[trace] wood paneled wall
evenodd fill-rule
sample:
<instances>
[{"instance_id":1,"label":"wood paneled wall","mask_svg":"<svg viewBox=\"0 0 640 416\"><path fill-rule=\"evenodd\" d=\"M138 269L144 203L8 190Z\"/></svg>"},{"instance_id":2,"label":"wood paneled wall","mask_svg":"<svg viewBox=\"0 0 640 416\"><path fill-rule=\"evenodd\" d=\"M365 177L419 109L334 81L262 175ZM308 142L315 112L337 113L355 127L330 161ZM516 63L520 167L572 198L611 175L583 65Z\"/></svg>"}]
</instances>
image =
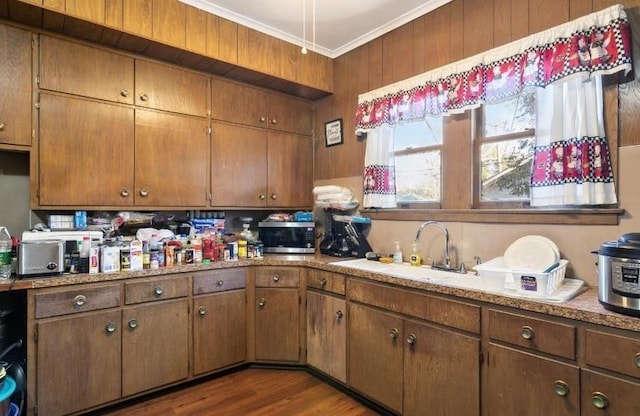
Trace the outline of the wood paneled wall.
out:
<instances>
[{"instance_id":1,"label":"wood paneled wall","mask_svg":"<svg viewBox=\"0 0 640 416\"><path fill-rule=\"evenodd\" d=\"M354 121L358 95L383 86L479 53L619 3L624 4L631 21L634 14L640 15L640 0L454 0L449 3L403 26L335 59L334 64L334 95L317 102L316 119L315 179L326 179L348 177L361 175L364 161L365 141L357 139L354 132ZM624 84L620 89L618 142L623 146L640 144L640 120L637 116L640 106L640 87L635 80ZM337 146L325 147L324 123L342 117L344 124L344 144Z\"/></svg>"}]
</instances>

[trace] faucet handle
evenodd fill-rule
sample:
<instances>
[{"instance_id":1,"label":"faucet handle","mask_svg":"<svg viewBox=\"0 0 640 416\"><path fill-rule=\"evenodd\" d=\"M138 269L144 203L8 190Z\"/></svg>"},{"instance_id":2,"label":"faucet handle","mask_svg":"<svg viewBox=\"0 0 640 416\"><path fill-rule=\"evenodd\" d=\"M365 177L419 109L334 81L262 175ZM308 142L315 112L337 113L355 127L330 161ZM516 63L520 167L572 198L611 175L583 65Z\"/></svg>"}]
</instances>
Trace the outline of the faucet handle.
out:
<instances>
[{"instance_id":1,"label":"faucet handle","mask_svg":"<svg viewBox=\"0 0 640 416\"><path fill-rule=\"evenodd\" d=\"M461 262L459 268L459 273L464 274L468 273L467 272L467 268L464 262Z\"/></svg>"}]
</instances>

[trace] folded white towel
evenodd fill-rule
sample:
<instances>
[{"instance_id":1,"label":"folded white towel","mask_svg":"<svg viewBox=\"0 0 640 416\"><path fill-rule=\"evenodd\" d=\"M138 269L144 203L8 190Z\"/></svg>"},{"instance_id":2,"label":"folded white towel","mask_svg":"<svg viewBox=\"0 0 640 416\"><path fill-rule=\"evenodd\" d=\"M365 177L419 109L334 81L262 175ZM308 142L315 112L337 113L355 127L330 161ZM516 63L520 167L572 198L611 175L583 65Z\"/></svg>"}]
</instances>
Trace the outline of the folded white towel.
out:
<instances>
[{"instance_id":1,"label":"folded white towel","mask_svg":"<svg viewBox=\"0 0 640 416\"><path fill-rule=\"evenodd\" d=\"M338 193L353 194L353 191L351 189L335 185L327 185L323 186L318 186L314 187L313 191L314 195L325 194L333 194Z\"/></svg>"},{"instance_id":2,"label":"folded white towel","mask_svg":"<svg viewBox=\"0 0 640 416\"><path fill-rule=\"evenodd\" d=\"M326 193L324 194L320 194L316 196L316 200L321 201L348 201L352 200L353 196L351 193Z\"/></svg>"}]
</instances>

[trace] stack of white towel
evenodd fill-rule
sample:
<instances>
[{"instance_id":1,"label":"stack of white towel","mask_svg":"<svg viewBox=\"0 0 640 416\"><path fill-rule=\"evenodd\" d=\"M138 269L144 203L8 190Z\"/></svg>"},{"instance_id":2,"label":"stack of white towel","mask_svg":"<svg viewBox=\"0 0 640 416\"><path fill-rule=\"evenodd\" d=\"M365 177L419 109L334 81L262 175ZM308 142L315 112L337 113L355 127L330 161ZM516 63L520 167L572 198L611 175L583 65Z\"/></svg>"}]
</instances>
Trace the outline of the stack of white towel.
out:
<instances>
[{"instance_id":1,"label":"stack of white towel","mask_svg":"<svg viewBox=\"0 0 640 416\"><path fill-rule=\"evenodd\" d=\"M348 188L335 185L326 185L324 186L318 186L314 187L313 192L316 204L318 207L339 209L344 210L357 208L359 202L353 199L353 190Z\"/></svg>"}]
</instances>

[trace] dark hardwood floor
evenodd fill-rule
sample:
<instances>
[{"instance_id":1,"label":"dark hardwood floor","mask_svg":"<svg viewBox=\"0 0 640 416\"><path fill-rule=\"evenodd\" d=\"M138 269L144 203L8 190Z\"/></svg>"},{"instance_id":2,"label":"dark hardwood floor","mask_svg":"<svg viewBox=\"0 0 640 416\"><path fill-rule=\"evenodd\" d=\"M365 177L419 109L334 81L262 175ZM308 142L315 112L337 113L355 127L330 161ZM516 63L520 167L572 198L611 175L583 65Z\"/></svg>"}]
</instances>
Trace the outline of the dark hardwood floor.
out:
<instances>
[{"instance_id":1,"label":"dark hardwood floor","mask_svg":"<svg viewBox=\"0 0 640 416\"><path fill-rule=\"evenodd\" d=\"M192 385L141 401L137 401L128 405L92 413L107 416L230 416L287 416L310 415L335 416L370 416L382 414L373 410L306 371L295 369L280 369L248 368L224 376Z\"/></svg>"}]
</instances>

